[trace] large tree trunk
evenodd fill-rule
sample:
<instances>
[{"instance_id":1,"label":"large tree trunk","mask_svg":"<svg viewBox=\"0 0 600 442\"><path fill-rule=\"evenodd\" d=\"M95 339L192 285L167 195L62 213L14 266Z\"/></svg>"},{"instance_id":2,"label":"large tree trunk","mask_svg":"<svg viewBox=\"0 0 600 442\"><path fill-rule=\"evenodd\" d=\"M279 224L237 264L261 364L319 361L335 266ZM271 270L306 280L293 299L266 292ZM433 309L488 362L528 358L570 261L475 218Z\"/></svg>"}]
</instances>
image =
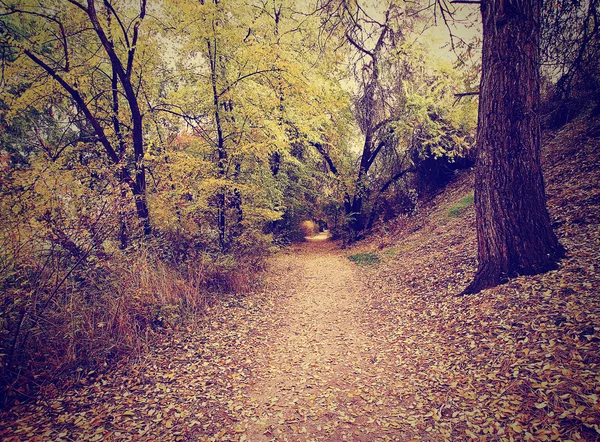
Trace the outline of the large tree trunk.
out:
<instances>
[{"instance_id":1,"label":"large tree trunk","mask_svg":"<svg viewBox=\"0 0 600 442\"><path fill-rule=\"evenodd\" d=\"M483 25L482 73L480 93L475 190L475 200L479 266L476 276L464 293L474 293L497 285L516 275L541 273L555 268L564 251L552 230L549 216L545 204L545 193L540 161L539 82L539 52L540 0L483 0L481 6Z\"/></svg>"},{"instance_id":2,"label":"large tree trunk","mask_svg":"<svg viewBox=\"0 0 600 442\"><path fill-rule=\"evenodd\" d=\"M362 213L363 197L359 194L354 196L352 203L349 210L346 214L350 219L349 222L349 226L353 235L352 240L358 239L365 227L364 213Z\"/></svg>"}]
</instances>

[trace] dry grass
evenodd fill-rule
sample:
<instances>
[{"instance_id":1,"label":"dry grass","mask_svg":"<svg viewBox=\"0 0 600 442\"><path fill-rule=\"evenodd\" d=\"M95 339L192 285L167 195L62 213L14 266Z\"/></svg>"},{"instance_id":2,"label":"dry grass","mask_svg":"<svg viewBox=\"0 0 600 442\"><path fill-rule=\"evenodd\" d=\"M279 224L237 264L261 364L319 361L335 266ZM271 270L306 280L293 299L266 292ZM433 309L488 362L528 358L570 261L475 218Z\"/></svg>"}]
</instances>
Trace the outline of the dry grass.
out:
<instances>
[{"instance_id":1,"label":"dry grass","mask_svg":"<svg viewBox=\"0 0 600 442\"><path fill-rule=\"evenodd\" d=\"M105 371L125 357L139 357L147 351L149 346L165 335L184 327L192 327L218 293L223 291L244 292L253 284L260 266L256 261L245 263L230 257L218 259L208 256L187 263L185 269L157 259L151 251L140 250L126 254L118 251L103 260L92 259L79 265L70 274L62 262L56 262L54 267L40 267L29 285L2 294L3 310L7 319L0 321L0 336L3 340L0 362L0 389L2 402L7 405L16 399L32 397L38 392L52 391L58 386L67 386L90 374ZM57 285L54 281L66 277L64 285Z\"/></svg>"}]
</instances>

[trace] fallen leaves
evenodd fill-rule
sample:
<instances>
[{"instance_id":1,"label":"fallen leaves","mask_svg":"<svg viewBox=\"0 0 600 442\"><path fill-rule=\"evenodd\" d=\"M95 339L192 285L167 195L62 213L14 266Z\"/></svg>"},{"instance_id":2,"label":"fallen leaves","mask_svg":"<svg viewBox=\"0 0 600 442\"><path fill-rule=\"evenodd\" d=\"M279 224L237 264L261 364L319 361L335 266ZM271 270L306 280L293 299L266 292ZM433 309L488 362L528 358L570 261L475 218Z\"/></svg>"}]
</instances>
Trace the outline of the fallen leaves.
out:
<instances>
[{"instance_id":1,"label":"fallen leaves","mask_svg":"<svg viewBox=\"0 0 600 442\"><path fill-rule=\"evenodd\" d=\"M311 440L373 440L600 441L600 205L599 190L600 151L597 141L569 131L553 141L554 156L563 160L549 163L550 208L560 237L569 252L558 270L537 276L515 278L504 285L470 297L456 297L475 269L475 244L472 209L465 209L457 218L449 218L446 211L468 191L471 177L463 175L417 217L402 222L383 237L386 247L379 247L377 237L359 247L376 249L382 261L372 266L357 267L329 245L313 244L282 252L273 264L265 291L251 295L225 297L200 321L197 330L171 335L142 359L124 365L114 372L93 376L69 391L16 407L0 416L1 440L198 440L202 441ZM576 139L577 147L565 142Z\"/></svg>"},{"instance_id":2,"label":"fallen leaves","mask_svg":"<svg viewBox=\"0 0 600 442\"><path fill-rule=\"evenodd\" d=\"M415 407L404 410L404 422L419 422L419 418L425 418L422 429L417 425L419 437L436 440L492 437L496 440L600 440L598 394L600 390L600 257L600 199L591 200L586 195L598 193L600 167L582 167L568 161L564 150L572 149L569 145L558 144L552 148L563 150L552 153L565 161L552 163L549 193L560 193L555 186L563 186L561 195L569 198L570 206L557 197L550 200L551 211L560 226L557 233L569 252L558 270L541 275L516 278L504 285L467 298L456 297L474 270L475 243L472 209L456 220L444 219L444 209L466 192L468 181L464 178L455 183L428 208L421 209L425 212L416 230L405 224L405 234L394 232L401 242L393 247L394 253L380 252L389 259L378 267L360 269L374 297L371 321L385 342L384 365L396 364L395 373L407 382L395 384L394 395L413 399ZM600 165L600 147L597 139L589 139L579 133L568 133L562 141L578 140L578 152L585 151L588 156L576 160ZM421 413L421 409L432 410L442 407L441 418L436 421L432 412ZM375 242L360 247L381 249ZM574 169L565 177L564 169ZM586 221L573 223L575 217Z\"/></svg>"}]
</instances>

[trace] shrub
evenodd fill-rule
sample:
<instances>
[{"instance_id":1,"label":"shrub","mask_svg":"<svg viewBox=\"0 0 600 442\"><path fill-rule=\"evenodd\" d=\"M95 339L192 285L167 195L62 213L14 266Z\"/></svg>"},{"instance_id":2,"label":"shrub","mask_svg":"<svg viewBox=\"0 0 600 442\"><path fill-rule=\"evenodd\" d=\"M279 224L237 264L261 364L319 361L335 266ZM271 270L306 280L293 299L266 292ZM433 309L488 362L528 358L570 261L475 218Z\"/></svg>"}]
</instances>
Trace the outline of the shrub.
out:
<instances>
[{"instance_id":1,"label":"shrub","mask_svg":"<svg viewBox=\"0 0 600 442\"><path fill-rule=\"evenodd\" d=\"M191 326L217 292L226 291L242 292L248 290L263 265L269 239L263 235L256 238L247 234L241 236L236 249L227 254L200 252L184 262L174 263L156 249L170 246L163 240L141 242L124 251L106 244L102 251L94 250L81 259L76 259L59 249L52 250L24 246L4 249L0 279L0 400L0 407L21 396L33 394L36 389L63 382L77 375L104 370L121 358L142 352L165 331L177 329L184 325Z\"/></svg>"}]
</instances>

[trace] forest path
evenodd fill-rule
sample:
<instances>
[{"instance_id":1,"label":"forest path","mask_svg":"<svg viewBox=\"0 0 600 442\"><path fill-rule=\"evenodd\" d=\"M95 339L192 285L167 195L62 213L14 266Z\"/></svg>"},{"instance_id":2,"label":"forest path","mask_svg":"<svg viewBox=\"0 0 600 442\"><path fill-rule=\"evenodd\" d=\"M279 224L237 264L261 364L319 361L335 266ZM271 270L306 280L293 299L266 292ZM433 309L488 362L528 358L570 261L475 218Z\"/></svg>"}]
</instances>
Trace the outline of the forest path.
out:
<instances>
[{"instance_id":1,"label":"forest path","mask_svg":"<svg viewBox=\"0 0 600 442\"><path fill-rule=\"evenodd\" d=\"M380 331L381 312L374 317L372 307L377 304L360 280L361 271L333 241L321 234L307 242L284 249L270 260L270 265L264 276L263 290L256 293L224 295L209 308L196 327L165 333L164 338L137 360L125 361L117 367L95 377L85 378L65 391L52 390L35 401L14 406L7 413L0 413L0 439L12 442L27 440L155 441L353 441L410 440L413 433L401 432L398 407L405 405L406 395L395 394L399 385L408 385L405 370L397 367L396 353L388 348L387 334Z\"/></svg>"},{"instance_id":2,"label":"forest path","mask_svg":"<svg viewBox=\"0 0 600 442\"><path fill-rule=\"evenodd\" d=\"M379 408L384 403L377 399L378 394L375 379L381 379L382 368L377 366L377 345L370 335L364 316L369 299L357 275L357 269L323 233L275 258L270 278L285 279L284 288L288 296L277 308L275 314L282 319L280 328L271 330L270 337L258 356L258 368L248 389L249 401L253 409L253 414L242 423L249 441L285 440L374 440Z\"/></svg>"}]
</instances>

